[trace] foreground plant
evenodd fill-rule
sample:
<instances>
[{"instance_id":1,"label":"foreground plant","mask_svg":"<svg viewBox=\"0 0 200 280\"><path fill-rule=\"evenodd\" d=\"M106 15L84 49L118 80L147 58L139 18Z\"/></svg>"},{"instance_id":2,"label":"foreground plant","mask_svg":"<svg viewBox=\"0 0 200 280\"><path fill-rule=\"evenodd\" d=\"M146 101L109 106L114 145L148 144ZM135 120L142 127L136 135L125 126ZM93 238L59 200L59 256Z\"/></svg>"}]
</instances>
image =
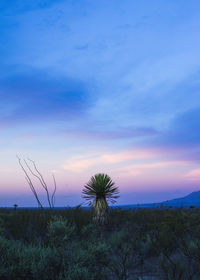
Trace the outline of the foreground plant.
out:
<instances>
[{"instance_id":1,"label":"foreground plant","mask_svg":"<svg viewBox=\"0 0 200 280\"><path fill-rule=\"evenodd\" d=\"M85 185L83 191L82 190L83 195L83 199L84 197L89 203L89 205L92 205L94 212L94 221L100 225L102 225L101 226L105 224L108 218L108 202L114 203L119 196L118 197L119 192L118 187L115 186L115 184L110 177L106 174L99 173L91 177L90 181Z\"/></svg>"}]
</instances>

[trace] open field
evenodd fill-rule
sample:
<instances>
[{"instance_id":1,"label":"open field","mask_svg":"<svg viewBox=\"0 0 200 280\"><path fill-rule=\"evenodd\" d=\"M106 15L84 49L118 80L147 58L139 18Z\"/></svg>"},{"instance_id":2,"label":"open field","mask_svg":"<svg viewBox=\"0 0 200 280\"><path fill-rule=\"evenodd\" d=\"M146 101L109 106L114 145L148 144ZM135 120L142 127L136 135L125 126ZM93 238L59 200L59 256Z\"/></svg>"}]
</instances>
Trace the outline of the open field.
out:
<instances>
[{"instance_id":1,"label":"open field","mask_svg":"<svg viewBox=\"0 0 200 280\"><path fill-rule=\"evenodd\" d=\"M103 229L99 229L92 221L92 210L84 210L78 207L73 209L55 210L20 210L0 209L0 279L35 279L70 280L130 279L156 279L181 279L200 279L200 209L135 209L129 210L115 209L111 210L109 222Z\"/></svg>"}]
</instances>

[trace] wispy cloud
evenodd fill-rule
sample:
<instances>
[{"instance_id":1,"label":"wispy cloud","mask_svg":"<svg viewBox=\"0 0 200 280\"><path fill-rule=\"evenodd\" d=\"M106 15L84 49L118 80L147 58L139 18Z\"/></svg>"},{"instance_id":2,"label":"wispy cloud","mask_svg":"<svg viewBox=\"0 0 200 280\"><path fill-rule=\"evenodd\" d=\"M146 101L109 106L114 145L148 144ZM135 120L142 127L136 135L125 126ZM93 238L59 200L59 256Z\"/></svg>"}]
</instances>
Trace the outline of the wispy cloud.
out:
<instances>
[{"instance_id":1,"label":"wispy cloud","mask_svg":"<svg viewBox=\"0 0 200 280\"><path fill-rule=\"evenodd\" d=\"M195 180L200 181L200 168L196 169L194 169L188 172L185 176L190 179L195 181L197 181Z\"/></svg>"},{"instance_id":2,"label":"wispy cloud","mask_svg":"<svg viewBox=\"0 0 200 280\"><path fill-rule=\"evenodd\" d=\"M93 166L100 165L113 165L131 160L138 159L146 159L150 158L154 155L155 157L155 152L150 150L131 150L129 151L118 152L108 153L97 153L89 155L89 154L84 155L80 156L74 156L70 159L65 162L62 166L63 169L68 170L75 172L81 172Z\"/></svg>"},{"instance_id":3,"label":"wispy cloud","mask_svg":"<svg viewBox=\"0 0 200 280\"><path fill-rule=\"evenodd\" d=\"M100 165L107 166L111 170L119 171L123 173L128 172L132 172L136 174L140 174L142 169L157 168L162 168L167 166L171 166L175 165L176 166L183 165L187 164L187 161L175 161L177 160L171 161L153 162L147 163L135 164L131 163L140 160L151 161L158 157L160 151L148 149L145 150L139 149L137 150L132 150L120 152L112 153L99 153L88 155L88 154L80 156L75 156L65 162L62 166L63 169L75 172L82 172L94 166L102 166ZM122 164L122 167L118 167L117 164Z\"/></svg>"},{"instance_id":4,"label":"wispy cloud","mask_svg":"<svg viewBox=\"0 0 200 280\"><path fill-rule=\"evenodd\" d=\"M160 161L148 163L136 164L126 165L126 164L122 167L113 169L113 172L120 174L120 176L139 176L143 174L145 174L146 170L151 169L159 170L165 168L169 168L174 167L179 168L182 166L187 166L188 164L188 162L184 161L177 161L173 160L175 161Z\"/></svg>"}]
</instances>

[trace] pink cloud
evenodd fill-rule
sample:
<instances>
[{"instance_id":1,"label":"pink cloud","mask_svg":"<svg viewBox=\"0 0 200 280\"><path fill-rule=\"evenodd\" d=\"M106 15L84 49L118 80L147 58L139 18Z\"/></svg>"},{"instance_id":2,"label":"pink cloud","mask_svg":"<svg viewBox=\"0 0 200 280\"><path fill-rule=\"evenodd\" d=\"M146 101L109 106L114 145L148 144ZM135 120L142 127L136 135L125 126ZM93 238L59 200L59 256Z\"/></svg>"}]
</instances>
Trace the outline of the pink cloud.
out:
<instances>
[{"instance_id":1,"label":"pink cloud","mask_svg":"<svg viewBox=\"0 0 200 280\"><path fill-rule=\"evenodd\" d=\"M151 150L147 149L140 149L136 150L133 150L125 151L117 153L111 153L103 154L102 156L102 160L109 163L117 163L133 159L140 159L151 158L155 156L156 155L156 151Z\"/></svg>"},{"instance_id":2,"label":"pink cloud","mask_svg":"<svg viewBox=\"0 0 200 280\"><path fill-rule=\"evenodd\" d=\"M92 166L96 165L99 161L98 157L97 159L92 159L92 158L90 159L72 159L71 161L67 161L63 166L62 164L62 168L65 170L68 170L74 172L81 172L85 170L86 169L90 168Z\"/></svg>"},{"instance_id":3,"label":"pink cloud","mask_svg":"<svg viewBox=\"0 0 200 280\"><path fill-rule=\"evenodd\" d=\"M113 153L103 153L87 154L79 156L74 156L70 158L72 159L67 160L62 166L63 170L68 170L74 172L80 172L93 166L101 165L110 165L133 160L136 159L154 158L156 155L155 151L147 150L143 150L139 149L141 150L135 150L125 151Z\"/></svg>"},{"instance_id":4,"label":"pink cloud","mask_svg":"<svg viewBox=\"0 0 200 280\"><path fill-rule=\"evenodd\" d=\"M200 168L198 169L194 169L188 172L185 176L186 177L187 177L192 180L200 180Z\"/></svg>"},{"instance_id":5,"label":"pink cloud","mask_svg":"<svg viewBox=\"0 0 200 280\"><path fill-rule=\"evenodd\" d=\"M187 165L187 162L185 161L166 161L162 162L156 162L152 163L136 164L130 165L115 169L115 171L119 172L120 175L127 175L132 176L140 175L143 173L142 170L147 169L154 169L166 167L171 166L178 166Z\"/></svg>"},{"instance_id":6,"label":"pink cloud","mask_svg":"<svg viewBox=\"0 0 200 280\"><path fill-rule=\"evenodd\" d=\"M115 165L119 163L127 165L118 169L124 172L129 172L136 174L130 170L136 169L159 168L175 165L183 165L187 164L187 161L162 161L147 163L135 164L134 165L135 160L143 160L148 159L155 160L161 157L165 154L165 151L160 150L156 149L132 149L119 152L100 152L92 154L84 154L76 156L73 156L62 165L62 169L67 170L74 172L81 172L86 170L95 166L105 166L109 167L116 169ZM133 164L131 164L131 160L132 162Z\"/></svg>"},{"instance_id":7,"label":"pink cloud","mask_svg":"<svg viewBox=\"0 0 200 280\"><path fill-rule=\"evenodd\" d=\"M168 166L177 165L185 165L188 163L185 161L166 161L162 162L158 162L145 164L136 164L129 167L134 168L145 169L148 168L160 168Z\"/></svg>"}]
</instances>

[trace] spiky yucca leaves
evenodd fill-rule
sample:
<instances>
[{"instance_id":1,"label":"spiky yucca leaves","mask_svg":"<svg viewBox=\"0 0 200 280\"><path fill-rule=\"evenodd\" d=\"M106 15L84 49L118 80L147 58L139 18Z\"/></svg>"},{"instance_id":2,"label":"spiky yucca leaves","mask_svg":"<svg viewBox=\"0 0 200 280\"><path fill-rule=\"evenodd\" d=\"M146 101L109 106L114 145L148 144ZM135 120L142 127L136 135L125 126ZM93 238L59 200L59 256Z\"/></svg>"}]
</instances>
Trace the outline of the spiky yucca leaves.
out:
<instances>
[{"instance_id":1,"label":"spiky yucca leaves","mask_svg":"<svg viewBox=\"0 0 200 280\"><path fill-rule=\"evenodd\" d=\"M100 225L104 225L108 218L108 201L112 203L116 202L115 201L119 196L118 197L119 192L117 187L115 187L115 184L107 174L100 174L93 175L90 180L85 186L82 192L83 194L83 198L84 198L89 201L89 204L93 206L94 212L94 220Z\"/></svg>"}]
</instances>

